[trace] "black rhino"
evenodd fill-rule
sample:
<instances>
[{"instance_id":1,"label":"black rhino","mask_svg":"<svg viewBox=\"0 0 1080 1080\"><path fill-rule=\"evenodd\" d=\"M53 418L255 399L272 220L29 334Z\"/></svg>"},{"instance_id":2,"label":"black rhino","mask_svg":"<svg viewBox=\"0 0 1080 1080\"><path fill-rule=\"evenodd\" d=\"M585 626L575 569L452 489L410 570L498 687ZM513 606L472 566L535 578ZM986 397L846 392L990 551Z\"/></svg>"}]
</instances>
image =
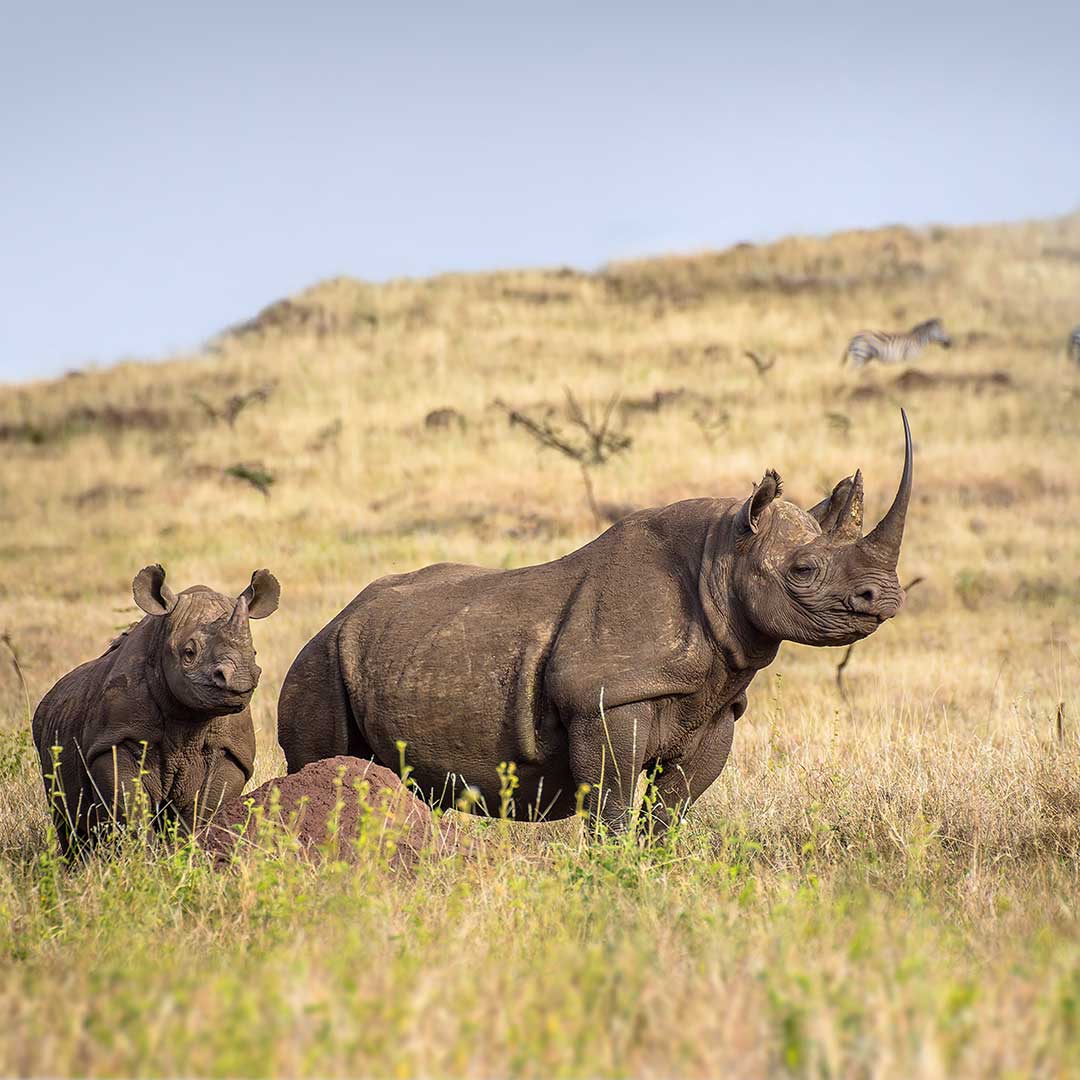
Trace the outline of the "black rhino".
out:
<instances>
[{"instance_id":1,"label":"black rhino","mask_svg":"<svg viewBox=\"0 0 1080 1080\"><path fill-rule=\"evenodd\" d=\"M146 616L129 631L117 638L103 655L80 666L61 678L40 702L33 720L33 734L59 839L66 853L77 843L93 840L98 827L112 822L124 823L132 807L137 776L155 824L177 819L189 830L222 803L240 794L253 771L255 736L248 705L261 673L257 664L248 619L268 617L278 606L280 588L272 573L258 569L239 598L230 598L201 585L173 595L161 565L144 568L133 580L133 597Z\"/></svg>"},{"instance_id":2,"label":"black rhino","mask_svg":"<svg viewBox=\"0 0 1080 1080\"><path fill-rule=\"evenodd\" d=\"M524 819L556 819L574 814L586 785L588 809L613 830L625 829L639 775L659 767L655 824L661 831L721 774L753 675L773 661L782 640L820 646L849 644L867 636L899 611L904 597L896 572L912 483L912 443L904 413L904 471L891 508L869 535L862 534L863 483L860 471L837 484L830 496L807 512L780 498L782 480L770 469L746 500L701 498L632 513L587 545L553 562L509 571L445 563L373 582L302 649L287 675L279 701L279 738L291 773L320 758L347 753L397 768L401 751L426 796L453 807L467 787L485 810ZM516 787L507 803L506 763L516 766Z\"/></svg>"}]
</instances>

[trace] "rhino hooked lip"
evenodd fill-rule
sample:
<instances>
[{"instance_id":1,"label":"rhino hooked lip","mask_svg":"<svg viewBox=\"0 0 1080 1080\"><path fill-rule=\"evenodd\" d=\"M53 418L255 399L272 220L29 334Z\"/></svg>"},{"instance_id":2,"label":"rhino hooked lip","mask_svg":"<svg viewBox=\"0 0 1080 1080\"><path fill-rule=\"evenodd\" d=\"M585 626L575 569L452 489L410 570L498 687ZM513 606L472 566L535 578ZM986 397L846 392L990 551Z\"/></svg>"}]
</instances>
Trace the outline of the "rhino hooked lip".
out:
<instances>
[{"instance_id":1,"label":"rhino hooked lip","mask_svg":"<svg viewBox=\"0 0 1080 1080\"><path fill-rule=\"evenodd\" d=\"M230 714L240 712L249 705L251 697L251 691L243 693L235 693L224 695L217 693L214 705L215 711L221 714Z\"/></svg>"},{"instance_id":2,"label":"rhino hooked lip","mask_svg":"<svg viewBox=\"0 0 1080 1080\"><path fill-rule=\"evenodd\" d=\"M863 619L875 629L895 616L896 611L888 612L879 610L877 611L862 613L855 613L855 617ZM899 604L896 609L899 610Z\"/></svg>"},{"instance_id":3,"label":"rhino hooked lip","mask_svg":"<svg viewBox=\"0 0 1080 1080\"><path fill-rule=\"evenodd\" d=\"M871 632L887 621L887 617L878 613L870 612L856 612L848 614L848 618L854 620L857 626L868 628L866 632Z\"/></svg>"},{"instance_id":4,"label":"rhino hooked lip","mask_svg":"<svg viewBox=\"0 0 1080 1080\"><path fill-rule=\"evenodd\" d=\"M249 704L258 680L248 681L241 683L233 682L229 685L223 685L220 681L209 679L202 682L206 697L212 701L215 709L223 713L233 713L241 711Z\"/></svg>"}]
</instances>

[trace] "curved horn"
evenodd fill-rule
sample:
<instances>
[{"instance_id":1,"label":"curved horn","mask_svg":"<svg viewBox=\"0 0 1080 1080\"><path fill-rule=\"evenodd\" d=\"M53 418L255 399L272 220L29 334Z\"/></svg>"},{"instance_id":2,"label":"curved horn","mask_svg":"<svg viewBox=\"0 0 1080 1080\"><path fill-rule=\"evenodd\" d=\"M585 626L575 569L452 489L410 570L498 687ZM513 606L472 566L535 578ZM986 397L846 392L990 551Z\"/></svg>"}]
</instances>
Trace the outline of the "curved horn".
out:
<instances>
[{"instance_id":1,"label":"curved horn","mask_svg":"<svg viewBox=\"0 0 1080 1080\"><path fill-rule=\"evenodd\" d=\"M899 486L891 507L872 532L864 538L863 544L873 548L894 567L898 561L912 485L912 469L913 455L911 434L906 412L901 409L905 435L905 456L904 467Z\"/></svg>"}]
</instances>

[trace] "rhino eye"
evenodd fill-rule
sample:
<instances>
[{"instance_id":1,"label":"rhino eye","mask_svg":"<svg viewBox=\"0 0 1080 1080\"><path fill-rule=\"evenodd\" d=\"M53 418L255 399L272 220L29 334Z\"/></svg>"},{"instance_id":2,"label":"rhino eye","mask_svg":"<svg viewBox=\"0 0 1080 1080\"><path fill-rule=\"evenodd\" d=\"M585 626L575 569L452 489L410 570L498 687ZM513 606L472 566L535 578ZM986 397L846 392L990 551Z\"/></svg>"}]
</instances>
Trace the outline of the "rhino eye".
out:
<instances>
[{"instance_id":1,"label":"rhino eye","mask_svg":"<svg viewBox=\"0 0 1080 1080\"><path fill-rule=\"evenodd\" d=\"M197 655L198 651L196 643L192 640L187 642L181 649L181 655L184 661L189 662L193 661Z\"/></svg>"},{"instance_id":2,"label":"rhino eye","mask_svg":"<svg viewBox=\"0 0 1080 1080\"><path fill-rule=\"evenodd\" d=\"M799 564L794 566L791 572L792 576L797 580L801 582L808 582L813 576L816 568L811 564Z\"/></svg>"}]
</instances>

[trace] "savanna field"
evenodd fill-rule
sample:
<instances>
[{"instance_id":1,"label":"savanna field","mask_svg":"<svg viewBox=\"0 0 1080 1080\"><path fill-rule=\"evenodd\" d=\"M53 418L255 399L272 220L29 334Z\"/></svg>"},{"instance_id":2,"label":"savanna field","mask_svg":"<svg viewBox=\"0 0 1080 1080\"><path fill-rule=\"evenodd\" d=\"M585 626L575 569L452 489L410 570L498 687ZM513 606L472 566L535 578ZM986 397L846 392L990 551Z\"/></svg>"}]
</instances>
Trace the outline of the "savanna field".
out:
<instances>
[{"instance_id":1,"label":"savanna field","mask_svg":"<svg viewBox=\"0 0 1080 1080\"><path fill-rule=\"evenodd\" d=\"M370 284L337 278L275 305L191 355L0 389L0 1027L0 1075L742 1076L1067 1076L1080 1072L1080 370L1066 358L1066 335L1080 319L1080 215L1051 222L967 229L885 229L614 265L592 275L557 269ZM176 589L201 582L235 596L261 566L281 579L281 609L253 629L263 675L253 703L259 742L254 786L285 769L274 735L277 692L298 649L372 578L445 560L511 567L548 560L575 549L628 509L705 495L746 495L768 466L782 473L786 497L808 507L861 465L869 525L890 505L902 463L901 404L915 436L915 482L899 573L912 586L904 612L846 653L788 645L752 685L726 770L674 837L654 850L619 841L585 845L580 822L532 826L469 821L470 852L397 871L374 846L355 866L257 854L222 874L195 849L130 843L116 858L69 870L54 850L29 722L38 700L60 675L95 655L137 616L130 580L144 564L163 562ZM841 367L844 344L862 326L902 329L939 315L955 342L905 367ZM607 414L618 451L589 468L537 440L514 411L576 448L587 444L566 392L594 426Z\"/></svg>"}]
</instances>

